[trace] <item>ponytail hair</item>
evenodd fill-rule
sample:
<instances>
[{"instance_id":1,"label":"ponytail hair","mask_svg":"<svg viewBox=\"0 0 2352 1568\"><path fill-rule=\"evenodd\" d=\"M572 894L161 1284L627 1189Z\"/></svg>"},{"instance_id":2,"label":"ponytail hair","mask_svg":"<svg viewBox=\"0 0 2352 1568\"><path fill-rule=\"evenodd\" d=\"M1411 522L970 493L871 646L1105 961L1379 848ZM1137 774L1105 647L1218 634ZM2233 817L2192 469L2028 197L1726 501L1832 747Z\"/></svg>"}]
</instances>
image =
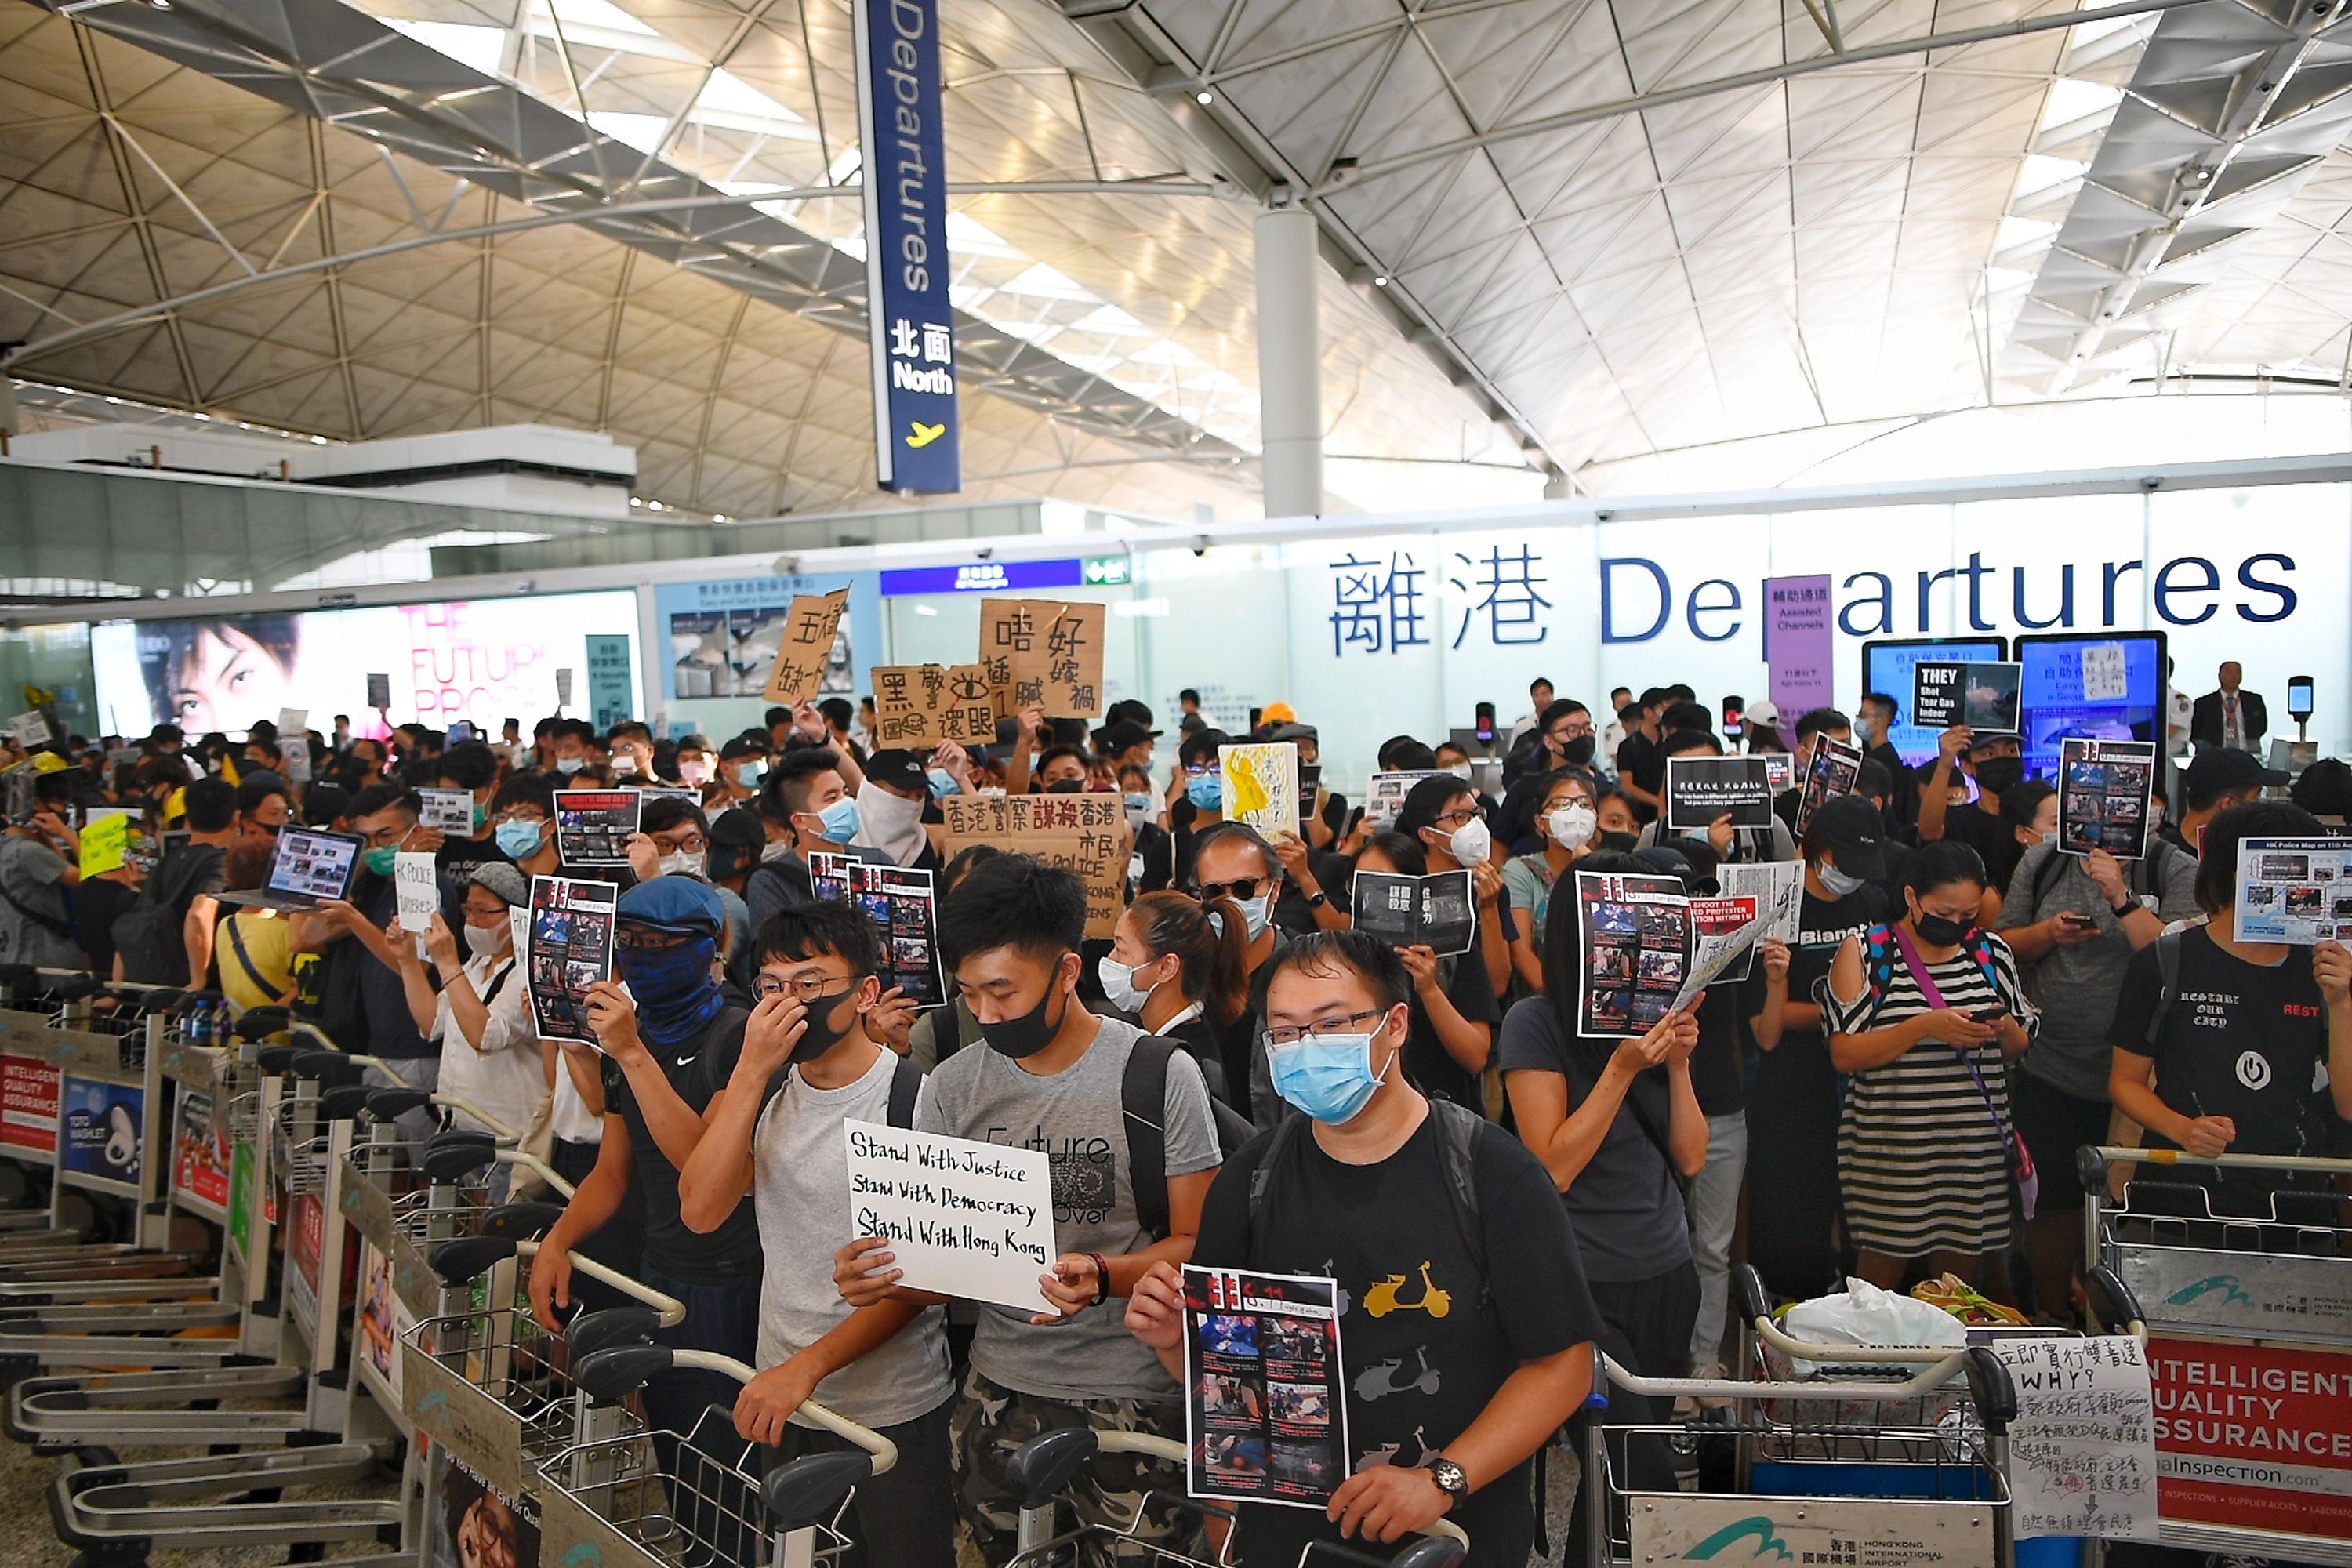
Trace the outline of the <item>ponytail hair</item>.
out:
<instances>
[{"instance_id":1,"label":"ponytail hair","mask_svg":"<svg viewBox=\"0 0 2352 1568\"><path fill-rule=\"evenodd\" d=\"M1176 891L1159 891L1139 896L1132 906L1145 946L1155 959L1173 953L1179 957L1181 990L1188 1001L1200 1003L1213 1022L1223 1027L1232 1024L1246 1010L1248 985L1245 965L1246 920L1234 900L1222 897L1203 903Z\"/></svg>"}]
</instances>

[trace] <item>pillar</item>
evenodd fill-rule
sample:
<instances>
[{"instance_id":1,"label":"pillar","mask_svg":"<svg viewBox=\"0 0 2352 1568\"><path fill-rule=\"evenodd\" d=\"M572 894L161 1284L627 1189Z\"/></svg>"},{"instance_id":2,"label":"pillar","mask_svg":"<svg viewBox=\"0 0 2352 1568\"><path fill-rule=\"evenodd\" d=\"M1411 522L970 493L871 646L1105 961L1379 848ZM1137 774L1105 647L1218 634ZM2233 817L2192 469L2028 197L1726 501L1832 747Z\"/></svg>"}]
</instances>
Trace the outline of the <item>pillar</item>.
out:
<instances>
[{"instance_id":1,"label":"pillar","mask_svg":"<svg viewBox=\"0 0 2352 1568\"><path fill-rule=\"evenodd\" d=\"M1266 517L1318 515L1323 509L1322 442L1317 281L1318 227L1312 214L1291 205L1263 212L1255 221L1255 271L1264 503Z\"/></svg>"}]
</instances>

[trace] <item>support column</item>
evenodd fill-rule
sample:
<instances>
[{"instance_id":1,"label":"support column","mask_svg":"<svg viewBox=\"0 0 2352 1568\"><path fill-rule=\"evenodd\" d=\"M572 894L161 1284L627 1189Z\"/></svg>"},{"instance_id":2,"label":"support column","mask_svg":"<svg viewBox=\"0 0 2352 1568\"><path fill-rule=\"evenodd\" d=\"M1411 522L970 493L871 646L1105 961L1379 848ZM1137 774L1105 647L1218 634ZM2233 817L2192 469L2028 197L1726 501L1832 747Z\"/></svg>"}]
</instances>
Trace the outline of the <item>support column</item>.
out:
<instances>
[{"instance_id":1,"label":"support column","mask_svg":"<svg viewBox=\"0 0 2352 1568\"><path fill-rule=\"evenodd\" d=\"M1323 506L1322 441L1317 280L1318 230L1312 214L1293 205L1261 213L1255 223L1255 276L1265 510L1266 517L1319 516Z\"/></svg>"},{"instance_id":2,"label":"support column","mask_svg":"<svg viewBox=\"0 0 2352 1568\"><path fill-rule=\"evenodd\" d=\"M1547 471L1545 485L1542 491L1543 499L1549 500L1570 500L1574 499L1576 492L1573 482L1568 475L1557 469Z\"/></svg>"}]
</instances>

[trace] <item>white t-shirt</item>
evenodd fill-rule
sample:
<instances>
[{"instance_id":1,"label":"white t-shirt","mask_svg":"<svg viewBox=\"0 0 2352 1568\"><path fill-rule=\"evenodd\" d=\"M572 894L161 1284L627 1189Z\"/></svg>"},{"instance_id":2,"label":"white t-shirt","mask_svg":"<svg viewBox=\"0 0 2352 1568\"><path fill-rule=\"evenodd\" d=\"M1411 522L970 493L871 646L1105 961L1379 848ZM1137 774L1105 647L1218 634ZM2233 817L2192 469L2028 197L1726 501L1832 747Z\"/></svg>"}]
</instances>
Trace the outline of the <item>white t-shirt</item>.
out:
<instances>
[{"instance_id":1,"label":"white t-shirt","mask_svg":"<svg viewBox=\"0 0 2352 1568\"><path fill-rule=\"evenodd\" d=\"M590 1112L572 1078L568 1066L562 1054L566 1047L555 1042L547 1043L559 1053L556 1067L551 1124L552 1137L576 1144L601 1144L603 1120Z\"/></svg>"},{"instance_id":2,"label":"white t-shirt","mask_svg":"<svg viewBox=\"0 0 2352 1568\"><path fill-rule=\"evenodd\" d=\"M479 1043L469 1043L456 1026L446 992L437 1000L433 1035L442 1045L439 1093L476 1106L520 1135L535 1121L547 1095L541 1045L528 1014L524 976L510 956L469 957L462 967L477 995L486 999L488 1015ZM454 1125L478 1129L481 1123L461 1111L455 1111Z\"/></svg>"},{"instance_id":3,"label":"white t-shirt","mask_svg":"<svg viewBox=\"0 0 2352 1568\"><path fill-rule=\"evenodd\" d=\"M762 1370L780 1364L832 1330L851 1313L832 1279L831 1255L854 1237L842 1124L851 1120L887 1124L890 1089L898 1058L885 1048L860 1079L835 1089L814 1089L793 1072L759 1116L753 1131L754 1205L765 1258L756 1363ZM813 1394L817 1403L869 1427L897 1426L926 1415L951 1396L941 1308L929 1308L877 1349L824 1379Z\"/></svg>"}]
</instances>

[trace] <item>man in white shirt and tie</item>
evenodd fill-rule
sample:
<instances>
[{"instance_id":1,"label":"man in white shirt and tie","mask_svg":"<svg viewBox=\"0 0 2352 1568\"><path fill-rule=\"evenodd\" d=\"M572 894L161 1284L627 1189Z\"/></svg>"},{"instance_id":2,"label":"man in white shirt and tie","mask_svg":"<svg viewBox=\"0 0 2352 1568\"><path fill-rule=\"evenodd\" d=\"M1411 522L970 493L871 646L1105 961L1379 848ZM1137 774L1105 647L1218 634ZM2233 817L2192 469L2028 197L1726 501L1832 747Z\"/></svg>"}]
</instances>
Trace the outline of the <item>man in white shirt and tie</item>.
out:
<instances>
[{"instance_id":1,"label":"man in white shirt and tie","mask_svg":"<svg viewBox=\"0 0 2352 1568\"><path fill-rule=\"evenodd\" d=\"M2218 671L2219 689L2196 700L2189 737L2195 745L2255 752L2261 747L2267 727L2266 707L2261 695L2242 689L2242 671L2236 660L2222 663Z\"/></svg>"}]
</instances>

